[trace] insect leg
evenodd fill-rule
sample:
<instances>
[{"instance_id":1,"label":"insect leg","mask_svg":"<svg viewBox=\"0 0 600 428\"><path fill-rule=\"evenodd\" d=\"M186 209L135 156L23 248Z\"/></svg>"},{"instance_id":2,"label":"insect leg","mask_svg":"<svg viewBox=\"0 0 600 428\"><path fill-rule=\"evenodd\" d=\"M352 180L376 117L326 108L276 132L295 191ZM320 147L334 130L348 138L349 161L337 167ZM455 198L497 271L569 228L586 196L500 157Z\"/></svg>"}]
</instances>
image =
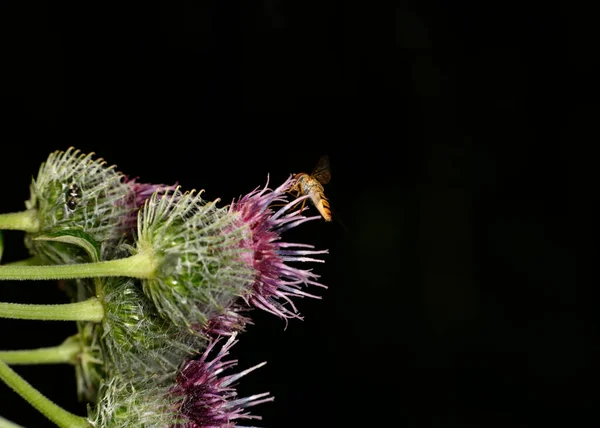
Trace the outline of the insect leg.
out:
<instances>
[{"instance_id":1,"label":"insect leg","mask_svg":"<svg viewBox=\"0 0 600 428\"><path fill-rule=\"evenodd\" d=\"M300 212L302 212L305 206L307 198L306 200L305 198L302 202L302 205L300 209Z\"/></svg>"}]
</instances>

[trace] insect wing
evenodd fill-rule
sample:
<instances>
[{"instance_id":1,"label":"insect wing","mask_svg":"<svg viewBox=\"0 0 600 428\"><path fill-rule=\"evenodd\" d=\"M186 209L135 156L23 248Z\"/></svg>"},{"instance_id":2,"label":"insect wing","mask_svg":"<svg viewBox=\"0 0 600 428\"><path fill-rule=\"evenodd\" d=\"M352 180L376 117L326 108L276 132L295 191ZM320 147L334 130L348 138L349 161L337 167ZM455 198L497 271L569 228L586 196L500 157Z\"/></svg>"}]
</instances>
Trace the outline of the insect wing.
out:
<instances>
[{"instance_id":1,"label":"insect wing","mask_svg":"<svg viewBox=\"0 0 600 428\"><path fill-rule=\"evenodd\" d=\"M322 184L327 184L331 178L331 174L329 164L329 159L327 155L320 158L316 166L311 175L311 176L317 180Z\"/></svg>"}]
</instances>

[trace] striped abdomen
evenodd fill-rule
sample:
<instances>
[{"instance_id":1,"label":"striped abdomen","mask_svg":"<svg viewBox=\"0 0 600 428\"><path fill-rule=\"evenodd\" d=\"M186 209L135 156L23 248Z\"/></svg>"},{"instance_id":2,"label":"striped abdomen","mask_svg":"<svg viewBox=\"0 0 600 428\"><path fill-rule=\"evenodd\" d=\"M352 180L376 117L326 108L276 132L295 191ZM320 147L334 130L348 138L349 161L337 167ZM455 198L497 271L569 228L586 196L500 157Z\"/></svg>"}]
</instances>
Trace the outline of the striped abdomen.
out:
<instances>
[{"instance_id":1,"label":"striped abdomen","mask_svg":"<svg viewBox=\"0 0 600 428\"><path fill-rule=\"evenodd\" d=\"M332 217L329 202L325 196L323 187L320 182L306 174L304 174L298 178L298 183L302 194L309 195L310 199L315 207L326 221L331 221Z\"/></svg>"}]
</instances>

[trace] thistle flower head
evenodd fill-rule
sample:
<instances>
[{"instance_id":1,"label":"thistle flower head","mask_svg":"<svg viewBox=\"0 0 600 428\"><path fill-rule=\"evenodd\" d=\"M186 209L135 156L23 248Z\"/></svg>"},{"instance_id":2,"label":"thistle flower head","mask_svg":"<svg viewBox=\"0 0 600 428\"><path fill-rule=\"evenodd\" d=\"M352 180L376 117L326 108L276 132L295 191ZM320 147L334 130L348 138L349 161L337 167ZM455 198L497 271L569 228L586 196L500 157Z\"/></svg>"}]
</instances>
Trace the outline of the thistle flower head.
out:
<instances>
[{"instance_id":1,"label":"thistle flower head","mask_svg":"<svg viewBox=\"0 0 600 428\"><path fill-rule=\"evenodd\" d=\"M124 375L160 376L165 377L173 376L184 359L193 355L207 344L201 336L193 334L188 330L178 328L166 319L159 316L149 298L143 294L138 279L104 278L102 284L106 314L102 327L103 331L101 341L104 351L105 365L115 372Z\"/></svg>"},{"instance_id":2,"label":"thistle flower head","mask_svg":"<svg viewBox=\"0 0 600 428\"><path fill-rule=\"evenodd\" d=\"M234 217L228 215L227 209L216 207L218 201L206 202L194 191L184 193L177 189L173 194L160 198L155 193L139 212L138 233L135 252L150 253L157 261L157 268L153 277L142 281L144 293L149 296L160 314L178 326L196 327L206 327L209 320L223 313L243 291L252 278L252 272L240 259L240 242L244 237L244 230L236 226Z\"/></svg>"},{"instance_id":3,"label":"thistle flower head","mask_svg":"<svg viewBox=\"0 0 600 428\"><path fill-rule=\"evenodd\" d=\"M54 151L41 166L37 176L32 182L30 188L30 198L26 203L27 209L35 209L39 223L39 232L26 234L25 241L31 252L46 262L57 263L88 261L87 256L81 248L51 239L37 239L51 237L66 231L83 232L102 245L103 253L110 252L123 233L122 218L131 208L125 203L130 188L123 183L123 176L112 167L107 166L103 159L93 159L93 152L86 155L70 147L67 151Z\"/></svg>"},{"instance_id":4,"label":"thistle flower head","mask_svg":"<svg viewBox=\"0 0 600 428\"><path fill-rule=\"evenodd\" d=\"M224 361L230 349L236 342L234 333L214 356L210 355L221 339L214 340L199 358L186 360L181 366L179 373L175 376L162 377L158 375L127 377L115 372L101 386L97 404L89 409L88 418L92 426L100 428L150 427L193 428L230 428L241 427L234 422L244 419L261 419L246 411L249 407L274 400L268 392L238 399L235 384L242 377L265 364L263 363L236 374L224 375L224 371L233 367L238 363L234 360Z\"/></svg>"},{"instance_id":5,"label":"thistle flower head","mask_svg":"<svg viewBox=\"0 0 600 428\"><path fill-rule=\"evenodd\" d=\"M221 339L214 340L200 358L189 360L183 365L177 377L175 386L171 391L174 396L182 397L179 410L185 422L173 424L173 428L229 428L240 427L235 422L242 419L261 419L260 417L251 415L246 409L253 406L274 400L267 392L243 398L237 398L236 382L242 377L266 363L261 363L244 371L229 375L223 375L224 371L233 367L237 364L237 360L225 360L232 346L237 342L236 334L232 334L225 344L218 350L217 354L209 359L211 353Z\"/></svg>"},{"instance_id":6,"label":"thistle flower head","mask_svg":"<svg viewBox=\"0 0 600 428\"><path fill-rule=\"evenodd\" d=\"M297 243L289 243L281 240L282 233L310 220L319 219L321 216L305 217L296 206L309 196L303 196L289 201L288 192L295 181L291 177L273 191L268 188L268 181L263 189L258 188L231 204L229 212L238 214L238 224L247 226L249 232L241 242L241 246L248 251L242 252L244 261L255 273L254 278L243 297L249 305L259 308L285 319L300 317L291 298L298 297L308 297L321 298L301 290L303 286L312 285L327 288L316 280L320 277L311 271L290 265L289 262L324 262L314 256L327 253L327 250L315 250L312 245ZM277 212L271 208L273 204L284 204Z\"/></svg>"}]
</instances>

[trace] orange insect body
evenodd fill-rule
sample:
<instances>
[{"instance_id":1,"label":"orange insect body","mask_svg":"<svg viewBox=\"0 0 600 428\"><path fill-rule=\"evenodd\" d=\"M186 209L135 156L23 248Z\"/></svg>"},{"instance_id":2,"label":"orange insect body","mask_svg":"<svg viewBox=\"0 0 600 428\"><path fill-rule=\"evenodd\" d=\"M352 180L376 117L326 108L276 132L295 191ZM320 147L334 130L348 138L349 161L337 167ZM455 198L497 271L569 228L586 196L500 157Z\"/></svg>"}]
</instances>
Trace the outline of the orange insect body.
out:
<instances>
[{"instance_id":1,"label":"orange insect body","mask_svg":"<svg viewBox=\"0 0 600 428\"><path fill-rule=\"evenodd\" d=\"M295 183L291 190L296 192L296 195L308 195L315 207L326 221L332 221L332 216L329 202L324 193L323 184L327 184L330 180L331 176L329 169L328 157L324 156L320 160L312 174L303 173L299 173L294 176ZM304 200L302 207L304 209Z\"/></svg>"}]
</instances>

